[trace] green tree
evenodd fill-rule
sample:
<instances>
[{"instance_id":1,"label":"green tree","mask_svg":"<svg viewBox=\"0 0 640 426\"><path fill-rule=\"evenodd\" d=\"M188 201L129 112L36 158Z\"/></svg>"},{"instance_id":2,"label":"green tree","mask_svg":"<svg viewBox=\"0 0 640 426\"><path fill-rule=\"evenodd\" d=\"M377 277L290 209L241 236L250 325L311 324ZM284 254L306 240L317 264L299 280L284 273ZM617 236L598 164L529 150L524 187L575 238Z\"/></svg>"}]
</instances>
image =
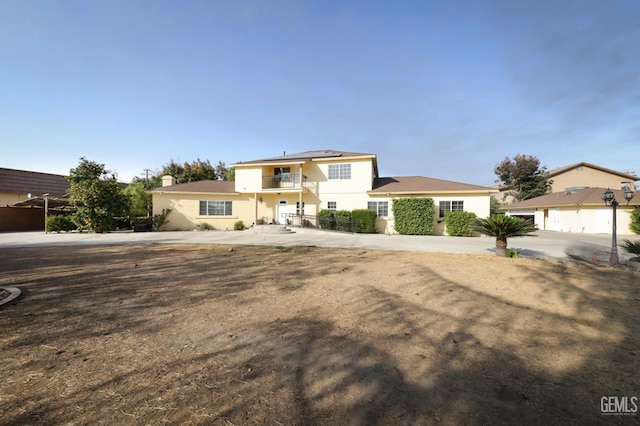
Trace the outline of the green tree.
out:
<instances>
[{"instance_id":1,"label":"green tree","mask_svg":"<svg viewBox=\"0 0 640 426\"><path fill-rule=\"evenodd\" d=\"M496 238L496 255L501 256L507 256L507 239L512 237L529 236L534 236L530 233L537 231L537 227L531 221L521 218L503 215L499 215L483 219L477 219L474 225L473 230L485 235Z\"/></svg>"},{"instance_id":2,"label":"green tree","mask_svg":"<svg viewBox=\"0 0 640 426\"><path fill-rule=\"evenodd\" d=\"M117 182L116 175L105 169L104 164L99 164L82 157L78 166L70 170L68 178L70 185L70 201L76 209L73 219L80 229L86 229L97 232L108 232L114 228L114 216L125 216L128 209L128 199L123 193L122 185Z\"/></svg>"},{"instance_id":3,"label":"green tree","mask_svg":"<svg viewBox=\"0 0 640 426\"><path fill-rule=\"evenodd\" d=\"M539 158L533 156L517 154L513 159L507 157L495 166L494 171L498 178L497 183L501 183L505 185L509 188L509 195L513 196L516 201L520 201L536 197L545 194L549 191L552 181L548 179L548 174L545 166L541 167Z\"/></svg>"},{"instance_id":4,"label":"green tree","mask_svg":"<svg viewBox=\"0 0 640 426\"><path fill-rule=\"evenodd\" d=\"M226 175L224 180L229 181L235 181L235 168L229 168L227 171Z\"/></svg>"},{"instance_id":5,"label":"green tree","mask_svg":"<svg viewBox=\"0 0 640 426\"><path fill-rule=\"evenodd\" d=\"M629 229L636 234L640 234L640 207L636 207L630 212L631 218L629 226Z\"/></svg>"},{"instance_id":6,"label":"green tree","mask_svg":"<svg viewBox=\"0 0 640 426\"><path fill-rule=\"evenodd\" d=\"M152 195L146 192L145 184L141 181L130 183L123 191L124 195L128 198L129 206L129 214L133 217L149 217L151 213L152 201Z\"/></svg>"}]
</instances>

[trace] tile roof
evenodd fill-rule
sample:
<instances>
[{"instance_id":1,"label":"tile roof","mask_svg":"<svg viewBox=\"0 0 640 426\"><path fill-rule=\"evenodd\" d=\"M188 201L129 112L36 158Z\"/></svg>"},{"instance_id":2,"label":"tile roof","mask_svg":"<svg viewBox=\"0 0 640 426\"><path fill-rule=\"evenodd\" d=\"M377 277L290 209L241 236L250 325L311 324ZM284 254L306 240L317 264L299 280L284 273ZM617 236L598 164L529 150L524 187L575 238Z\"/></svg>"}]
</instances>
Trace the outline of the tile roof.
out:
<instances>
[{"instance_id":1,"label":"tile roof","mask_svg":"<svg viewBox=\"0 0 640 426\"><path fill-rule=\"evenodd\" d=\"M164 192L199 193L235 193L235 182L231 181L205 180L173 185L164 187L160 187L152 189L151 192L157 193Z\"/></svg>"},{"instance_id":2,"label":"tile roof","mask_svg":"<svg viewBox=\"0 0 640 426\"><path fill-rule=\"evenodd\" d=\"M70 187L70 185L65 176L52 174L3 168L0 168L0 193L26 194L30 193L34 196L39 196L48 193L53 197L62 197Z\"/></svg>"},{"instance_id":3,"label":"tile roof","mask_svg":"<svg viewBox=\"0 0 640 426\"><path fill-rule=\"evenodd\" d=\"M343 157L347 158L364 156L375 157L375 154L359 153L331 150L316 150L314 151L308 151L280 156L263 159L239 162L236 164L240 165L256 163L286 161L305 160L329 158L338 158Z\"/></svg>"},{"instance_id":4,"label":"tile roof","mask_svg":"<svg viewBox=\"0 0 640 426\"><path fill-rule=\"evenodd\" d=\"M552 193L504 206L504 209L509 210L527 209L543 207L589 206L588 205L605 207L601 197L606 188L600 188L594 187L562 192ZM613 189L615 199L622 205L626 204L623 190ZM629 205L640 205L640 192L635 192L635 195Z\"/></svg>"},{"instance_id":5,"label":"tile roof","mask_svg":"<svg viewBox=\"0 0 640 426\"><path fill-rule=\"evenodd\" d=\"M554 169L548 171L549 178L551 178L565 172L576 168L577 167L582 166L587 167L598 170L608 173L620 176L633 182L640 180L640 177L631 174L618 171L610 169L589 163L585 162L579 162L577 163L561 167Z\"/></svg>"},{"instance_id":6,"label":"tile roof","mask_svg":"<svg viewBox=\"0 0 640 426\"><path fill-rule=\"evenodd\" d=\"M387 177L374 179L372 193L419 193L450 192L476 192L480 191L488 193L497 191L494 189L487 187L440 179L417 176L401 176L399 177Z\"/></svg>"}]
</instances>

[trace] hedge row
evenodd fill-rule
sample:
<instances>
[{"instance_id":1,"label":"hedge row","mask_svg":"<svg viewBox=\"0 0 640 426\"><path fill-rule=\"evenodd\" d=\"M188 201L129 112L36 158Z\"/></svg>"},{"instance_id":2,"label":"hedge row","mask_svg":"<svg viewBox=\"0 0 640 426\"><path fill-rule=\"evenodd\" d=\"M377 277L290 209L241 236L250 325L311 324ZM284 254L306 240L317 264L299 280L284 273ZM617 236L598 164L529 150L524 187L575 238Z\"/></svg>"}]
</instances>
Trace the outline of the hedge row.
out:
<instances>
[{"instance_id":1,"label":"hedge row","mask_svg":"<svg viewBox=\"0 0 640 426\"><path fill-rule=\"evenodd\" d=\"M444 219L447 234L450 236L460 236L469 237L473 236L473 226L477 217L475 213L462 211L446 211Z\"/></svg>"},{"instance_id":2,"label":"hedge row","mask_svg":"<svg viewBox=\"0 0 640 426\"><path fill-rule=\"evenodd\" d=\"M429 235L433 233L434 224L435 208L434 202L432 198L404 198L400 199L394 199L392 203L392 208L394 219L395 230L400 234L407 235Z\"/></svg>"},{"instance_id":3,"label":"hedge row","mask_svg":"<svg viewBox=\"0 0 640 426\"><path fill-rule=\"evenodd\" d=\"M365 209L358 209L353 211L341 210L337 211L321 210L318 215L319 226L323 229L332 230L336 230L345 232L368 233L376 233L375 227L376 211Z\"/></svg>"}]
</instances>

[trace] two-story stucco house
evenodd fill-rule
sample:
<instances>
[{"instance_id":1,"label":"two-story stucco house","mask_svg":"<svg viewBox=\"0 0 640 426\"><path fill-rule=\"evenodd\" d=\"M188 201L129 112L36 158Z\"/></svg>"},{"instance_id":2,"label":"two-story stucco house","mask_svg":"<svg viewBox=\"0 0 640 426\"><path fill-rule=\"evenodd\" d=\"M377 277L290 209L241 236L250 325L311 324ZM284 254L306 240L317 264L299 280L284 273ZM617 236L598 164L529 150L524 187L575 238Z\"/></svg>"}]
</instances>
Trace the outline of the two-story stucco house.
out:
<instances>
[{"instance_id":1,"label":"two-story stucco house","mask_svg":"<svg viewBox=\"0 0 640 426\"><path fill-rule=\"evenodd\" d=\"M152 190L154 215L168 208L172 210L168 218L169 222L164 229L171 230L183 230L194 229L198 224L207 223L217 229L232 229L234 222L242 220L246 226L263 223L288 224L301 215L316 216L322 209L339 210L371 209L377 212L376 228L379 232L394 233L392 203L393 198L412 197L432 197L438 210L436 217L436 233L444 233L442 219L446 210L461 210L473 212L479 217L488 217L490 210L490 197L496 191L487 187L417 176L409 177L379 177L376 154L357 153L329 150L319 151L311 151L233 164L235 171L235 182L213 181L203 181L176 185L170 176L164 178L163 187Z\"/></svg>"}]
</instances>

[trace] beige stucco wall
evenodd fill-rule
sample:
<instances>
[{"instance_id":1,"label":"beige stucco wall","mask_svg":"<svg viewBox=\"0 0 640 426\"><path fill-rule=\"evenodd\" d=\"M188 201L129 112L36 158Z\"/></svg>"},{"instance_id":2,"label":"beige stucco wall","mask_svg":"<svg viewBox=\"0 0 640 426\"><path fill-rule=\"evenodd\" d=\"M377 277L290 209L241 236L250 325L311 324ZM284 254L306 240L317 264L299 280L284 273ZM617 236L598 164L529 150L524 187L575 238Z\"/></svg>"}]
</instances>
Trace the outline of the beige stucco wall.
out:
<instances>
[{"instance_id":1,"label":"beige stucco wall","mask_svg":"<svg viewBox=\"0 0 640 426\"><path fill-rule=\"evenodd\" d=\"M547 209L541 208L536 209L534 213L535 223L540 230L546 230L562 232L599 234L611 234L613 213L611 207L601 207L590 206L579 208L569 207L551 208ZM624 207L620 206L617 210L617 233L621 235L632 235L633 233L629 230L630 220L630 213L633 207ZM514 210L513 215L517 215L520 213Z\"/></svg>"},{"instance_id":2,"label":"beige stucco wall","mask_svg":"<svg viewBox=\"0 0 640 426\"><path fill-rule=\"evenodd\" d=\"M464 211L473 212L480 218L487 218L490 214L490 194L441 194L429 197L433 199L436 208L434 222L434 235L446 235L444 220L440 218L438 209L440 201L464 201ZM409 198L426 197L423 195L412 195L414 196L396 197L372 197L367 200L374 201L389 201L389 217L376 219L376 228L379 233L386 233L395 234L394 222L392 210L392 202L393 198ZM363 207L357 208L367 208L366 201Z\"/></svg>"},{"instance_id":3,"label":"beige stucco wall","mask_svg":"<svg viewBox=\"0 0 640 426\"><path fill-rule=\"evenodd\" d=\"M242 220L246 226L250 226L254 220L255 204L255 199L246 196L233 194L227 195L191 194L182 194L166 192L162 194L153 194L153 213L157 214L161 213L163 209L171 208L171 212L167 218L169 222L161 230L194 230L198 224L207 223L217 230L233 229L234 223L239 220ZM233 216L199 216L199 200L206 200L233 201L232 208Z\"/></svg>"},{"instance_id":4,"label":"beige stucco wall","mask_svg":"<svg viewBox=\"0 0 640 426\"><path fill-rule=\"evenodd\" d=\"M586 166L580 166L551 178L552 182L552 192L562 192L571 187L609 187L613 189L620 189L622 181L628 181L622 177Z\"/></svg>"},{"instance_id":5,"label":"beige stucco wall","mask_svg":"<svg viewBox=\"0 0 640 426\"><path fill-rule=\"evenodd\" d=\"M5 206L21 201L28 199L28 194L2 193L0 193L0 206L4 207Z\"/></svg>"}]
</instances>

